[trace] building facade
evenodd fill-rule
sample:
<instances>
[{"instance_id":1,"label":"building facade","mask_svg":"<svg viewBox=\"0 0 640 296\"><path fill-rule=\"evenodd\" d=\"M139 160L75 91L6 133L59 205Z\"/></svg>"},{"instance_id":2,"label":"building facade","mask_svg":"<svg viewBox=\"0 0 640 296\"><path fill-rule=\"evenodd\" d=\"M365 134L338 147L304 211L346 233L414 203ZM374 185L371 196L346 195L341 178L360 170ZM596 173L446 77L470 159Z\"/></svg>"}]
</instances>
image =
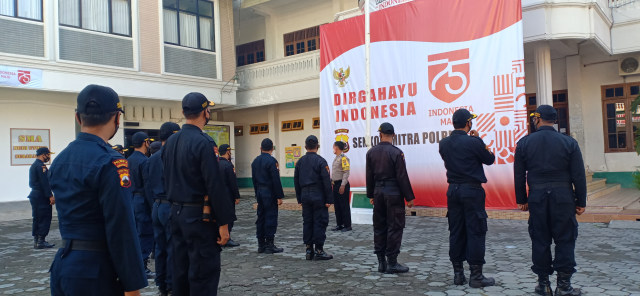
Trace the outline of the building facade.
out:
<instances>
[{"instance_id":1,"label":"building facade","mask_svg":"<svg viewBox=\"0 0 640 296\"><path fill-rule=\"evenodd\" d=\"M236 106L235 55L232 0L0 0L0 117L3 123L0 136L6 142L0 149L0 155L5 155L1 164L0 185L4 190L0 201L22 200L28 196L28 164L34 161L35 153L33 147L44 144L50 146L52 151L59 152L74 139L78 131L74 117L77 93L88 84L99 84L111 87L120 95L124 108L123 124L111 143L128 146L131 135L137 131L146 131L152 137L156 136L160 125L165 121L183 122L180 101L185 94L194 91L202 92L220 108ZM211 131L215 134L230 141L229 130L233 130L233 123L212 123Z\"/></svg>"},{"instance_id":2,"label":"building facade","mask_svg":"<svg viewBox=\"0 0 640 296\"><path fill-rule=\"evenodd\" d=\"M559 111L558 130L577 139L582 149L586 167L598 177L632 188L632 173L640 164L640 158L635 151L634 139L640 126L640 109L631 110L631 103L639 94L640 70L637 66L640 56L640 1L633 0L522 0L523 12L526 87L529 109L534 110L538 104L553 104ZM271 137L276 144L275 156L281 164L286 163L290 147L303 147L305 137L310 134L318 135L319 99L319 30L317 26L362 14L356 1L347 0L313 1L270 0L252 1L234 1L236 61L239 84L236 106L218 112L218 117L236 124L236 149L238 175L242 184L250 185L250 163L259 152L259 143L265 137ZM291 185L293 169L280 166L284 186ZM330 149L331 143L323 143L323 149Z\"/></svg>"}]
</instances>

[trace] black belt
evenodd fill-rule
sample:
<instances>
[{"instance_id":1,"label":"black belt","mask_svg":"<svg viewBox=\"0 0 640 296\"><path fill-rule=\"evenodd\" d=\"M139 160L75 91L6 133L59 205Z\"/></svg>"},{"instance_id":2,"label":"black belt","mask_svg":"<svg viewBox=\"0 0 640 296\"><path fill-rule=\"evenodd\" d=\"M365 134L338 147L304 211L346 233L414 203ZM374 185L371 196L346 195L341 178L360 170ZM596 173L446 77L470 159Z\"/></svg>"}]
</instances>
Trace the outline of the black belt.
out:
<instances>
[{"instance_id":1,"label":"black belt","mask_svg":"<svg viewBox=\"0 0 640 296\"><path fill-rule=\"evenodd\" d=\"M156 204L157 203L161 203L165 204L164 203L168 204L171 203L167 200L161 199L155 199Z\"/></svg>"},{"instance_id":2,"label":"black belt","mask_svg":"<svg viewBox=\"0 0 640 296\"><path fill-rule=\"evenodd\" d=\"M394 186L398 186L398 184L397 180L393 179L388 179L390 180L385 180L375 181L375 186L379 186L378 187L389 185Z\"/></svg>"},{"instance_id":3,"label":"black belt","mask_svg":"<svg viewBox=\"0 0 640 296\"><path fill-rule=\"evenodd\" d=\"M546 182L548 183L529 184L529 189L532 190L542 190L554 188L573 188L572 184L568 182Z\"/></svg>"},{"instance_id":4,"label":"black belt","mask_svg":"<svg viewBox=\"0 0 640 296\"><path fill-rule=\"evenodd\" d=\"M92 251L107 251L107 245L105 241L96 241L74 240L64 240L63 238L62 243L65 249L73 250Z\"/></svg>"},{"instance_id":5,"label":"black belt","mask_svg":"<svg viewBox=\"0 0 640 296\"><path fill-rule=\"evenodd\" d=\"M204 203L190 203L184 202L186 203L176 202L171 203L176 206L194 207L203 207L204 205Z\"/></svg>"},{"instance_id":6,"label":"black belt","mask_svg":"<svg viewBox=\"0 0 640 296\"><path fill-rule=\"evenodd\" d=\"M482 188L482 184L480 183L450 183L450 185L465 186L471 187Z\"/></svg>"}]
</instances>

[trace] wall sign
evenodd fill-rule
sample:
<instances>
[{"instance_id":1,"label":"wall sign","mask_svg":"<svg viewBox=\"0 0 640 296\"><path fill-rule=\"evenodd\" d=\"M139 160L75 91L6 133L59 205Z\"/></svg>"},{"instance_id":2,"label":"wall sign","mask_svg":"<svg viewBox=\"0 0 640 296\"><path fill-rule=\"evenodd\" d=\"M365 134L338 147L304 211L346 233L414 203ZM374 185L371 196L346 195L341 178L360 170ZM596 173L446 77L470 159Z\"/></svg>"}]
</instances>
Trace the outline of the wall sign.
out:
<instances>
[{"instance_id":1,"label":"wall sign","mask_svg":"<svg viewBox=\"0 0 640 296\"><path fill-rule=\"evenodd\" d=\"M33 88L42 88L42 70L38 69L34 69L18 67L0 65L0 86L24 87Z\"/></svg>"},{"instance_id":2,"label":"wall sign","mask_svg":"<svg viewBox=\"0 0 640 296\"><path fill-rule=\"evenodd\" d=\"M36 150L41 147L50 147L50 129L18 129L12 128L10 131L11 142L10 140L11 150L11 166L30 165L34 162L36 156Z\"/></svg>"}]
</instances>

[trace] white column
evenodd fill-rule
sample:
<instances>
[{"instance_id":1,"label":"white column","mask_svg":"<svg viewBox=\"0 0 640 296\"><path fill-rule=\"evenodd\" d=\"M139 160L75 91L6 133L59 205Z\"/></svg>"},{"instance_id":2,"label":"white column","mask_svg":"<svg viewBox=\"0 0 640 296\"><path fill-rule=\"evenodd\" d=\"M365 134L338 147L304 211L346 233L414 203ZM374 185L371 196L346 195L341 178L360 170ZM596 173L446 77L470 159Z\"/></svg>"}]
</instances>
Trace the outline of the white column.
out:
<instances>
[{"instance_id":1,"label":"white column","mask_svg":"<svg viewBox=\"0 0 640 296\"><path fill-rule=\"evenodd\" d=\"M542 42L534 46L534 64L536 69L537 95L536 94L538 107L543 104L549 105L553 105L552 94L552 75L550 45L546 42Z\"/></svg>"},{"instance_id":2,"label":"white column","mask_svg":"<svg viewBox=\"0 0 640 296\"><path fill-rule=\"evenodd\" d=\"M586 154L585 151L586 147L583 118L586 118L583 112L584 97L582 93L582 70L581 57L577 55L566 57L566 69L567 81L568 97L569 117L570 135L577 140L583 152L583 158Z\"/></svg>"},{"instance_id":3,"label":"white column","mask_svg":"<svg viewBox=\"0 0 640 296\"><path fill-rule=\"evenodd\" d=\"M271 105L267 107L268 109L269 137L273 142L276 147L273 153L273 157L277 159L280 164L285 162L279 158L280 154L279 151L284 151L283 148L285 148L281 144L279 140L280 129L280 125L278 111L278 105Z\"/></svg>"}]
</instances>

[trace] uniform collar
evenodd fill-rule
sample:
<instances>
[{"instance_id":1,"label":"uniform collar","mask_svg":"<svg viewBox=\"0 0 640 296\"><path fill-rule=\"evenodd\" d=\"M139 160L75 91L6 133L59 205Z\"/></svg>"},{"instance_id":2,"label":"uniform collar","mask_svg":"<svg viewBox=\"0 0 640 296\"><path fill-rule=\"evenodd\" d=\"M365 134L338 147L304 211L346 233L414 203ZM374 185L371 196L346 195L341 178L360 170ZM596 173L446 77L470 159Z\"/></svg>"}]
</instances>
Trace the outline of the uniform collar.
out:
<instances>
[{"instance_id":1,"label":"uniform collar","mask_svg":"<svg viewBox=\"0 0 640 296\"><path fill-rule=\"evenodd\" d=\"M202 131L202 129L201 129L197 126L190 124L184 124L182 128L182 129L186 129L190 130L189 129L193 130Z\"/></svg>"},{"instance_id":2,"label":"uniform collar","mask_svg":"<svg viewBox=\"0 0 640 296\"><path fill-rule=\"evenodd\" d=\"M38 162L44 165L44 162L41 160L37 158L35 159L35 163L39 163Z\"/></svg>"},{"instance_id":3,"label":"uniform collar","mask_svg":"<svg viewBox=\"0 0 640 296\"><path fill-rule=\"evenodd\" d=\"M384 141L380 142L376 145L392 145L394 144Z\"/></svg>"},{"instance_id":4,"label":"uniform collar","mask_svg":"<svg viewBox=\"0 0 640 296\"><path fill-rule=\"evenodd\" d=\"M455 130L450 134L464 135L468 135L466 134L468 133L463 130Z\"/></svg>"},{"instance_id":5,"label":"uniform collar","mask_svg":"<svg viewBox=\"0 0 640 296\"><path fill-rule=\"evenodd\" d=\"M312 154L317 154L317 152L306 152L307 155Z\"/></svg>"},{"instance_id":6,"label":"uniform collar","mask_svg":"<svg viewBox=\"0 0 640 296\"><path fill-rule=\"evenodd\" d=\"M103 139L96 135L88 133L82 132L78 134L77 139L79 140L96 142L102 145L103 145L107 146L108 144Z\"/></svg>"},{"instance_id":7,"label":"uniform collar","mask_svg":"<svg viewBox=\"0 0 640 296\"><path fill-rule=\"evenodd\" d=\"M219 157L220 162L221 161L225 160L223 161L230 161L228 160L227 159L223 157Z\"/></svg>"},{"instance_id":8,"label":"uniform collar","mask_svg":"<svg viewBox=\"0 0 640 296\"><path fill-rule=\"evenodd\" d=\"M538 130L545 130L556 131L556 129L552 126L543 126L537 129Z\"/></svg>"}]
</instances>

